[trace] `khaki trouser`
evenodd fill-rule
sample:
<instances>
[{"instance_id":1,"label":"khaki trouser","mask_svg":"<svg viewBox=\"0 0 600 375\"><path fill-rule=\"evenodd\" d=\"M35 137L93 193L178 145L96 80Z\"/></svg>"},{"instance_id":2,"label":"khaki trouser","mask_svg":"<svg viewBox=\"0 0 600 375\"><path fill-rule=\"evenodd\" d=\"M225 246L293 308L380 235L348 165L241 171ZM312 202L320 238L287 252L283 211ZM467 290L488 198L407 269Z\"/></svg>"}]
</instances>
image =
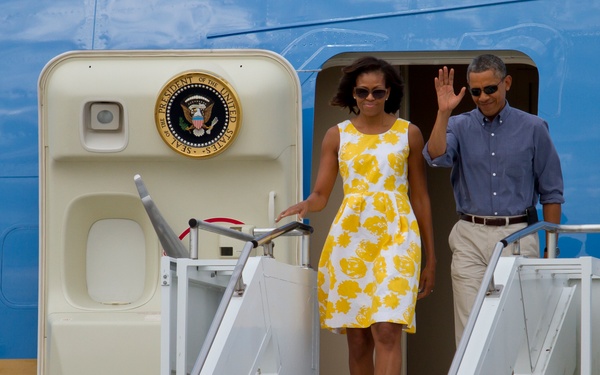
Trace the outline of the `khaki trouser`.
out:
<instances>
[{"instance_id":1,"label":"khaki trouser","mask_svg":"<svg viewBox=\"0 0 600 375\"><path fill-rule=\"evenodd\" d=\"M455 336L457 348L459 343L485 272L495 246L500 240L527 226L526 222L507 226L489 226L471 223L460 219L454 226L449 236L449 244L452 254L451 272L454 302ZM540 257L538 235L530 235L520 240L521 255L527 257ZM514 245L512 244L503 249L502 256L512 256Z\"/></svg>"}]
</instances>

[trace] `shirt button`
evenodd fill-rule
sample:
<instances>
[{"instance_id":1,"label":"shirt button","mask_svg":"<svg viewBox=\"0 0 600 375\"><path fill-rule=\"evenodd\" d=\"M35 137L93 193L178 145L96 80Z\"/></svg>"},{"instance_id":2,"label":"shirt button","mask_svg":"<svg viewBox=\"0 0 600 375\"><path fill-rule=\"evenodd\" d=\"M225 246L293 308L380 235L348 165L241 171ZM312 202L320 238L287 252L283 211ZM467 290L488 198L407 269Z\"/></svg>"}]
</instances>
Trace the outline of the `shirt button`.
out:
<instances>
[{"instance_id":1,"label":"shirt button","mask_svg":"<svg viewBox=\"0 0 600 375\"><path fill-rule=\"evenodd\" d=\"M496 135L493 133L491 133L492 138L494 136Z\"/></svg>"},{"instance_id":2,"label":"shirt button","mask_svg":"<svg viewBox=\"0 0 600 375\"><path fill-rule=\"evenodd\" d=\"M494 156L495 156L495 152L492 152L491 155Z\"/></svg>"},{"instance_id":3,"label":"shirt button","mask_svg":"<svg viewBox=\"0 0 600 375\"><path fill-rule=\"evenodd\" d=\"M492 173L492 177L493 175L495 178L496 174L497 173Z\"/></svg>"},{"instance_id":4,"label":"shirt button","mask_svg":"<svg viewBox=\"0 0 600 375\"><path fill-rule=\"evenodd\" d=\"M493 195L496 196L498 194L495 192L493 192Z\"/></svg>"},{"instance_id":5,"label":"shirt button","mask_svg":"<svg viewBox=\"0 0 600 375\"><path fill-rule=\"evenodd\" d=\"M495 213L493 214L497 216L499 214L497 212L493 212Z\"/></svg>"}]
</instances>

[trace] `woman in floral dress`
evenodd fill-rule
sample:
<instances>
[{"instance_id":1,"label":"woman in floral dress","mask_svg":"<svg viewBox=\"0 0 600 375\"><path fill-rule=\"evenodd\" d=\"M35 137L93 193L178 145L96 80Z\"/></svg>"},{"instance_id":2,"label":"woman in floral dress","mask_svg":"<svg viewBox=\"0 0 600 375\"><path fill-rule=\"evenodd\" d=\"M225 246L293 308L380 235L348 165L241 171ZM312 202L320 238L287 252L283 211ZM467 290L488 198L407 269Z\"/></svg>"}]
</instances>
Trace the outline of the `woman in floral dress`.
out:
<instances>
[{"instance_id":1,"label":"woman in floral dress","mask_svg":"<svg viewBox=\"0 0 600 375\"><path fill-rule=\"evenodd\" d=\"M322 210L326 205L338 174L343 180L344 198L327 236L318 266L318 293L321 327L332 331L347 334L350 374L400 374L402 363L401 330L414 333L416 328L415 307L417 300L433 292L436 262L435 258L430 201L427 188L426 173L422 151L424 143L419 127L393 115L399 108L403 93L403 83L396 70L386 61L372 57L363 57L343 69L338 91L331 101L332 105L347 108L353 117L329 129L324 137L319 169L314 189L307 199L283 211L276 221L286 216L297 215L301 220L308 213ZM426 258L426 266L421 271L421 256L423 250Z\"/></svg>"}]
</instances>

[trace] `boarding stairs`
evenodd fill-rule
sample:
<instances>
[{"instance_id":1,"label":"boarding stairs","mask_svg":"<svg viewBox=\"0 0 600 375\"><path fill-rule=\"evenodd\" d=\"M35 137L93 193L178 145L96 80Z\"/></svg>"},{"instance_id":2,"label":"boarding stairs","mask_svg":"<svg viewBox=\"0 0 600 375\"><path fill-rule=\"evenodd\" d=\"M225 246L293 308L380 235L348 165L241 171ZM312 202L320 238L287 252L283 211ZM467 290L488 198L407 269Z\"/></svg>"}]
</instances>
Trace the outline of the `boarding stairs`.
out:
<instances>
[{"instance_id":1,"label":"boarding stairs","mask_svg":"<svg viewBox=\"0 0 600 375\"><path fill-rule=\"evenodd\" d=\"M500 241L496 246L483 280L462 338L449 371L449 375L596 375L600 373L600 259L591 257L569 258L556 258L556 242L558 233L600 233L600 225L560 225L544 222L540 222L529 226ZM502 249L528 235L536 235L540 231L548 231L548 259L535 259L520 257L500 257Z\"/></svg>"},{"instance_id":2,"label":"boarding stairs","mask_svg":"<svg viewBox=\"0 0 600 375\"><path fill-rule=\"evenodd\" d=\"M316 274L308 264L309 237L313 228L299 222L291 222L278 228L254 229L252 235L195 218L189 220L190 247L188 251L166 222L150 196L141 178L138 174L134 179L141 199L166 254L161 261L161 287L162 297L161 330L161 375L242 374L295 374L300 375L319 374L319 327L316 294ZM198 259L200 230L211 232L246 242L238 259ZM296 266L277 261L273 256L273 240L281 236L301 236L301 266ZM263 256L249 256L259 247L263 248Z\"/></svg>"}]
</instances>

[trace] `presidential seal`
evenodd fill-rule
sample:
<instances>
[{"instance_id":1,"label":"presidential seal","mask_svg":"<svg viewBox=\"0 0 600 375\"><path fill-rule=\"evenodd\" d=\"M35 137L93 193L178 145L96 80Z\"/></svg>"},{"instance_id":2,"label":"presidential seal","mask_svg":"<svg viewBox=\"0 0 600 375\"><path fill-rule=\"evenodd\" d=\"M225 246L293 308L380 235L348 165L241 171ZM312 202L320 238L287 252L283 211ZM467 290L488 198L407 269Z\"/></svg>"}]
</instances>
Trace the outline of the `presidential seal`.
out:
<instances>
[{"instance_id":1,"label":"presidential seal","mask_svg":"<svg viewBox=\"0 0 600 375\"><path fill-rule=\"evenodd\" d=\"M163 86L156 101L155 116L157 129L164 142L175 151L183 155L196 158L204 158L214 156L225 150L234 140L238 133L241 123L241 108L239 100L235 91L228 83L221 78L205 72L187 72L173 78Z\"/></svg>"}]
</instances>

